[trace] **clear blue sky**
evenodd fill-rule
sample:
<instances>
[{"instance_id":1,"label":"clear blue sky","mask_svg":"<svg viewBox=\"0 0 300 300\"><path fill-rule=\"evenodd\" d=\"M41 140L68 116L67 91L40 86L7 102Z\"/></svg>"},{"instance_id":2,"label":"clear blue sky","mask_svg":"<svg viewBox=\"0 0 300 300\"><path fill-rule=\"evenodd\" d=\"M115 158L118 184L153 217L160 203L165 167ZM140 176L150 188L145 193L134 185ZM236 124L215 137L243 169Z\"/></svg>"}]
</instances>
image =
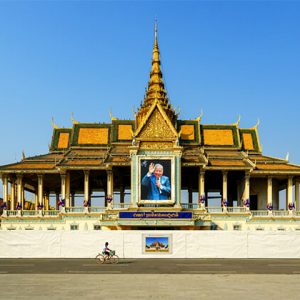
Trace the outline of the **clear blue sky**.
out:
<instances>
[{"instance_id":1,"label":"clear blue sky","mask_svg":"<svg viewBox=\"0 0 300 300\"><path fill-rule=\"evenodd\" d=\"M203 109L203 124L228 124L236 122L241 113L240 127L252 127L260 117L259 133L264 154L282 158L289 152L291 162L300 164L300 124L299 120L300 80L300 1L183 1L128 2L74 1L63 2L57 1L0 1L0 134L1 138L0 165L12 163L21 159L23 149L27 156L47 153L52 134L51 117L61 127L68 127L72 125L70 118L71 112L79 122L110 122L109 109L118 118L133 119L132 106L137 107L142 99L149 76L153 39L153 24L157 17L159 28L159 41L164 79L171 103L181 108L181 119L196 118Z\"/></svg>"}]
</instances>

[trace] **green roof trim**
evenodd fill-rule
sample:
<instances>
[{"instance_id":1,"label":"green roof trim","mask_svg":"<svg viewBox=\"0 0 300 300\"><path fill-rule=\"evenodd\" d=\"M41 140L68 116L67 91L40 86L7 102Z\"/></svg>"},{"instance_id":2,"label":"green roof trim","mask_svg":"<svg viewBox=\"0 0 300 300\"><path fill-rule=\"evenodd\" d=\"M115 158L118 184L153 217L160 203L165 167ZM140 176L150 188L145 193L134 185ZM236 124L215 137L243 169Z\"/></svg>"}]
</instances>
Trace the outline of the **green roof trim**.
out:
<instances>
[{"instance_id":1,"label":"green roof trim","mask_svg":"<svg viewBox=\"0 0 300 300\"><path fill-rule=\"evenodd\" d=\"M130 125L132 126L132 130L134 133L135 129L135 121L133 120L113 120L112 125L112 130L111 141L114 142L127 143L132 141L132 139L126 140L123 139L121 140L118 139L119 132L118 131L118 126L121 125Z\"/></svg>"},{"instance_id":2,"label":"green roof trim","mask_svg":"<svg viewBox=\"0 0 300 300\"><path fill-rule=\"evenodd\" d=\"M51 146L50 147L50 151L57 151L65 149L66 148L58 148L58 145L60 133L69 133L69 141L68 145L70 146L71 139L72 133L72 129L70 128L56 128L53 130Z\"/></svg>"},{"instance_id":3,"label":"green roof trim","mask_svg":"<svg viewBox=\"0 0 300 300\"><path fill-rule=\"evenodd\" d=\"M106 146L110 144L111 140L111 134L112 124L108 123L98 124L100 123L77 123L79 124L74 124L73 128L73 132L71 146L88 147L102 146ZM108 128L108 143L104 144L78 144L78 142L79 132L80 128Z\"/></svg>"},{"instance_id":4,"label":"green roof trim","mask_svg":"<svg viewBox=\"0 0 300 300\"><path fill-rule=\"evenodd\" d=\"M180 143L183 144L200 144L200 142L201 140L199 126L200 128L198 121L194 120L178 120L177 123L177 127L179 131L181 130L181 126L184 125L193 125L194 127L194 136L195 136L194 140L185 140L180 138Z\"/></svg>"},{"instance_id":5,"label":"green roof trim","mask_svg":"<svg viewBox=\"0 0 300 300\"><path fill-rule=\"evenodd\" d=\"M243 150L251 152L261 152L260 147L259 141L256 130L254 129L239 129L241 142L242 142L242 146ZM244 146L243 133L249 133L251 134L254 148L253 150L246 150Z\"/></svg>"},{"instance_id":6,"label":"green roof trim","mask_svg":"<svg viewBox=\"0 0 300 300\"><path fill-rule=\"evenodd\" d=\"M202 137L203 137L202 141L202 145L208 147L214 148L218 147L227 148L239 148L241 147L240 142L240 137L239 135L237 126L233 125L200 125L200 132ZM206 145L204 142L204 135L203 131L207 129L210 130L231 130L233 135L233 145L224 145L220 144L212 145Z\"/></svg>"}]
</instances>

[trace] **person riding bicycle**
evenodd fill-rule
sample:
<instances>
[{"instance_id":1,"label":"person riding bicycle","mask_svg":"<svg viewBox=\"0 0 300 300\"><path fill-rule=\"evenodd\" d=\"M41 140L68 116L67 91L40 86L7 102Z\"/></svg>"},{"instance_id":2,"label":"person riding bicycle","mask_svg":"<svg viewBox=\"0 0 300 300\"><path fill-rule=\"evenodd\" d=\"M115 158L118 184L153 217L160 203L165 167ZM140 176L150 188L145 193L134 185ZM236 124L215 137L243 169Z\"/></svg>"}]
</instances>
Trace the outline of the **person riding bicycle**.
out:
<instances>
[{"instance_id":1,"label":"person riding bicycle","mask_svg":"<svg viewBox=\"0 0 300 300\"><path fill-rule=\"evenodd\" d=\"M103 254L106 256L106 260L110 255L110 251L111 251L108 247L109 243L107 242L106 241L105 246L103 250Z\"/></svg>"}]
</instances>

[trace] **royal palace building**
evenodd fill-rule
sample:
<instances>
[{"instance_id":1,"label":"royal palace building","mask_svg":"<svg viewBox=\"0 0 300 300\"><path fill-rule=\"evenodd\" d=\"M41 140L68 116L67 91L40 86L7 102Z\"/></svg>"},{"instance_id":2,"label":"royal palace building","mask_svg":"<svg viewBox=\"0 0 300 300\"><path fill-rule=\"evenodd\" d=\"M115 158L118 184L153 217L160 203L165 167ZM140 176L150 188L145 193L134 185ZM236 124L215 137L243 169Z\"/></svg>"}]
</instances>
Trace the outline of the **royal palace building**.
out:
<instances>
[{"instance_id":1,"label":"royal palace building","mask_svg":"<svg viewBox=\"0 0 300 300\"><path fill-rule=\"evenodd\" d=\"M111 123L79 123L72 116L73 128L59 128L54 123L51 145L48 153L31 157L25 157L19 162L0 167L3 185L3 197L1 213L1 230L121 230L146 229L227 230L300 230L299 194L300 167L286 160L263 155L258 132L258 124L250 128L239 128L239 121L228 125L202 124L201 117L193 120L182 120L170 102L165 89L160 64L160 56L156 29L155 32L151 71L147 90L143 101L130 120L122 120L111 116ZM285 209L279 209L279 202L285 196Z\"/></svg>"}]
</instances>

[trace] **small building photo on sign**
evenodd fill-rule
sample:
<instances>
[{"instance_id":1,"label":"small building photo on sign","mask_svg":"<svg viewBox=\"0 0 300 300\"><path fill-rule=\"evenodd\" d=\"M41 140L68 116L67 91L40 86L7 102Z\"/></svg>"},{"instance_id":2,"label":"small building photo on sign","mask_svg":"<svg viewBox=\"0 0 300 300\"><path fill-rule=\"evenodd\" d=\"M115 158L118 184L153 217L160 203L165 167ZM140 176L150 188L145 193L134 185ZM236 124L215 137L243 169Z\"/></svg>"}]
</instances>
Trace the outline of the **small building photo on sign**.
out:
<instances>
[{"instance_id":1,"label":"small building photo on sign","mask_svg":"<svg viewBox=\"0 0 300 300\"><path fill-rule=\"evenodd\" d=\"M171 239L170 236L144 236L144 253L170 253L171 251L170 243Z\"/></svg>"}]
</instances>

